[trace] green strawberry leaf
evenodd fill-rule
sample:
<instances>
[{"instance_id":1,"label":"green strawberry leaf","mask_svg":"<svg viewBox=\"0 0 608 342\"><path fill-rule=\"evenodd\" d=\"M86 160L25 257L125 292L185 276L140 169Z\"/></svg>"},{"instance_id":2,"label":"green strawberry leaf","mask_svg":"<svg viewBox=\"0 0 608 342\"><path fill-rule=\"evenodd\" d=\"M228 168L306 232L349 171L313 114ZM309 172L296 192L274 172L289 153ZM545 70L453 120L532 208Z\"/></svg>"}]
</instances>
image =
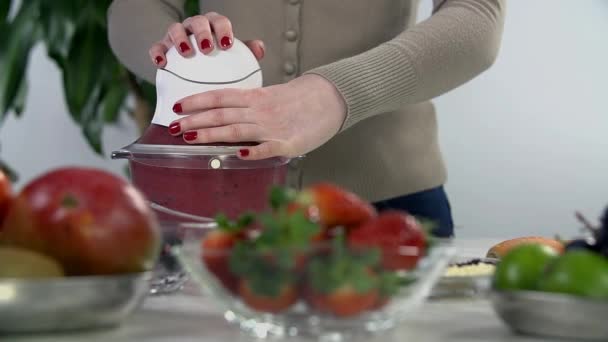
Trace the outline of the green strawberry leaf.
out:
<instances>
[{"instance_id":1,"label":"green strawberry leaf","mask_svg":"<svg viewBox=\"0 0 608 342\"><path fill-rule=\"evenodd\" d=\"M226 232L235 233L241 232L245 228L252 224L255 220L255 214L247 212L243 214L235 221L229 219L225 214L221 213L217 214L215 218L215 221L219 229Z\"/></svg>"},{"instance_id":2,"label":"green strawberry leaf","mask_svg":"<svg viewBox=\"0 0 608 342\"><path fill-rule=\"evenodd\" d=\"M231 272L236 275L240 276L244 276L249 274L255 271L255 252L254 247L252 242L248 241L239 241L234 245L230 256L229 263L229 267Z\"/></svg>"},{"instance_id":3,"label":"green strawberry leaf","mask_svg":"<svg viewBox=\"0 0 608 342\"><path fill-rule=\"evenodd\" d=\"M283 208L273 213L265 213L259 216L259 220L263 227L262 232L255 242L261 247L270 250L276 250L285 249L295 251L308 247L313 236L319 233L321 228L316 223L309 221L303 212L295 212L290 214Z\"/></svg>"},{"instance_id":4,"label":"green strawberry leaf","mask_svg":"<svg viewBox=\"0 0 608 342\"><path fill-rule=\"evenodd\" d=\"M433 232L439 225L437 221L426 218L425 217L415 216L415 218L418 222L425 236L425 242L427 251L434 247L437 243L437 238L433 234Z\"/></svg>"},{"instance_id":5,"label":"green strawberry leaf","mask_svg":"<svg viewBox=\"0 0 608 342\"><path fill-rule=\"evenodd\" d=\"M378 265L381 259L380 251L376 249L369 250L364 252L360 251L353 252L348 250L345 244L343 235L337 235L332 241L332 249L329 255L315 257L310 264L308 269L310 282L314 290L325 294L333 292L340 288L351 286L357 293L365 293L379 286L377 278L372 271L373 267Z\"/></svg>"},{"instance_id":6,"label":"green strawberry leaf","mask_svg":"<svg viewBox=\"0 0 608 342\"><path fill-rule=\"evenodd\" d=\"M385 271L379 275L379 291L381 296L385 298L387 297L391 297L397 293L399 289L401 284L400 280L401 280L397 273Z\"/></svg>"},{"instance_id":7,"label":"green strawberry leaf","mask_svg":"<svg viewBox=\"0 0 608 342\"><path fill-rule=\"evenodd\" d=\"M292 202L297 197L297 192L293 189L285 187L277 186L273 186L270 191L270 199L269 197L271 207L276 210Z\"/></svg>"},{"instance_id":8,"label":"green strawberry leaf","mask_svg":"<svg viewBox=\"0 0 608 342\"><path fill-rule=\"evenodd\" d=\"M229 260L229 266L232 273L246 279L252 291L259 295L271 297L275 297L279 295L282 288L285 284L292 284L294 275L290 271L282 266L280 259L275 255L271 258L267 257L256 249L255 243L251 241L243 241L236 244L233 248L231 256Z\"/></svg>"},{"instance_id":9,"label":"green strawberry leaf","mask_svg":"<svg viewBox=\"0 0 608 342\"><path fill-rule=\"evenodd\" d=\"M294 281L292 273L278 270L275 268L267 268L260 270L265 272L251 274L245 278L253 292L258 295L268 297L274 298L279 296L284 286L293 284Z\"/></svg>"}]
</instances>

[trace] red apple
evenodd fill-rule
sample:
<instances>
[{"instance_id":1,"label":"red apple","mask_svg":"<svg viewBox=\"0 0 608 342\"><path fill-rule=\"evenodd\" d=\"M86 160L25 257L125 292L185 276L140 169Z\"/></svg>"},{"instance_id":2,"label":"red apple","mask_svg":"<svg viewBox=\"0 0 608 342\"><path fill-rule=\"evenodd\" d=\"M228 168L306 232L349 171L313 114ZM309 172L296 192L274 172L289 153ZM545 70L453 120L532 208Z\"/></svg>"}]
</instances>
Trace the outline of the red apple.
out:
<instances>
[{"instance_id":1,"label":"red apple","mask_svg":"<svg viewBox=\"0 0 608 342\"><path fill-rule=\"evenodd\" d=\"M10 203L12 199L12 191L10 181L6 175L0 170L0 232L2 229L2 224L5 217L7 213Z\"/></svg>"},{"instance_id":2,"label":"red apple","mask_svg":"<svg viewBox=\"0 0 608 342\"><path fill-rule=\"evenodd\" d=\"M159 254L161 237L158 224L143 195L130 184L116 176L104 171L87 168L63 168L54 170L39 177L27 185L15 198L7 215L4 230L0 236L0 243L18 246L39 252L54 258L60 262L68 275L93 275L116 274L145 271L152 268Z\"/></svg>"}]
</instances>

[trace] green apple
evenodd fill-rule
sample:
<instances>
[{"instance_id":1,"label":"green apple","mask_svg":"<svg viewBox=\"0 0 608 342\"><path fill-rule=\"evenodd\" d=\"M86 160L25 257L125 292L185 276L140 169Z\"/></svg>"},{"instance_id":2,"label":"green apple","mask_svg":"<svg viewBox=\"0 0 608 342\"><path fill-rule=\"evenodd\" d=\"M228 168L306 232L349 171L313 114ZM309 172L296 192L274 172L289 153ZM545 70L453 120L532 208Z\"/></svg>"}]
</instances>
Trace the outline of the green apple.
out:
<instances>
[{"instance_id":1,"label":"green apple","mask_svg":"<svg viewBox=\"0 0 608 342\"><path fill-rule=\"evenodd\" d=\"M498 264L495 271L493 281L494 287L500 290L535 290L540 279L547 266L558 257L558 253L552 248L548 246L537 244L524 244L514 248L504 256Z\"/></svg>"},{"instance_id":2,"label":"green apple","mask_svg":"<svg viewBox=\"0 0 608 342\"><path fill-rule=\"evenodd\" d=\"M574 250L564 254L560 257L548 268L547 273L539 283L539 290L549 292L555 292L600 299L608 299L608 260L603 256L594 252L585 250Z\"/></svg>"}]
</instances>

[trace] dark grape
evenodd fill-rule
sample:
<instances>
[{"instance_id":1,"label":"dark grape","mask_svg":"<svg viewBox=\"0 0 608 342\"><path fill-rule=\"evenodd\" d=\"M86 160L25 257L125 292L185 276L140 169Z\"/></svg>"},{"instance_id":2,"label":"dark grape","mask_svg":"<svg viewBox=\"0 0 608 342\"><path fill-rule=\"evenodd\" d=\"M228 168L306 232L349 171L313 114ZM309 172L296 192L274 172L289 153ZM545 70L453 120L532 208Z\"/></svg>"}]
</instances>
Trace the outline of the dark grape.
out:
<instances>
[{"instance_id":1,"label":"dark grape","mask_svg":"<svg viewBox=\"0 0 608 342\"><path fill-rule=\"evenodd\" d=\"M601 251L604 255L608 256L608 206L604 211L602 216L600 220L601 223L600 228L596 235L597 244Z\"/></svg>"},{"instance_id":2,"label":"dark grape","mask_svg":"<svg viewBox=\"0 0 608 342\"><path fill-rule=\"evenodd\" d=\"M598 249L596 245L593 242L586 239L578 239L570 242L566 245L566 251L577 250L582 249L586 250L597 251Z\"/></svg>"}]
</instances>

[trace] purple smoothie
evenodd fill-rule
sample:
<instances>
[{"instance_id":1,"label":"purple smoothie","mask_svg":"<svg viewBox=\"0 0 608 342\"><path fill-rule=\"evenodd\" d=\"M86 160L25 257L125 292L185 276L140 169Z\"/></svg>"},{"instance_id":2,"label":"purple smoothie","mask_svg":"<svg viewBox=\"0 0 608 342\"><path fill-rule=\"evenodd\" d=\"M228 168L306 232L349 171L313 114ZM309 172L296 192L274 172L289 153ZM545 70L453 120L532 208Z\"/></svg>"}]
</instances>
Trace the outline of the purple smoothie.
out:
<instances>
[{"instance_id":1,"label":"purple smoothie","mask_svg":"<svg viewBox=\"0 0 608 342\"><path fill-rule=\"evenodd\" d=\"M180 159L175 161L179 163L179 167L175 167L175 163L171 159L155 160L140 160L136 158L130 160L130 165L132 181L147 197L151 201L162 206L185 213L207 217L213 217L220 212L234 218L246 210L264 210L268 208L268 192L271 185L276 184L286 184L288 164L278 161L266 167L248 168L249 161L240 161L242 168L231 168L213 169L208 167L209 161L213 156L203 156L192 159ZM138 141L139 144L158 145L190 145L183 141L182 136L176 137L169 135L167 127L151 124ZM241 143L236 146L252 146L256 143ZM235 144L214 144L214 146L235 146ZM165 217L161 214L160 220L176 218Z\"/></svg>"}]
</instances>

